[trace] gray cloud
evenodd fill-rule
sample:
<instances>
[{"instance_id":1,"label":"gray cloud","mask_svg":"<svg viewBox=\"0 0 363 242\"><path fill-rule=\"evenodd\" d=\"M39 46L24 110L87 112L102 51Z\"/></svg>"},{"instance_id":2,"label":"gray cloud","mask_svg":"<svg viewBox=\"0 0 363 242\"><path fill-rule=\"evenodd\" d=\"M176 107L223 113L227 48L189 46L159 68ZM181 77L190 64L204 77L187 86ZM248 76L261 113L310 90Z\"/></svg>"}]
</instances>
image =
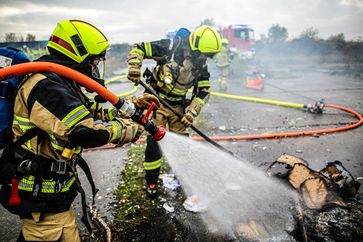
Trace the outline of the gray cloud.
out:
<instances>
[{"instance_id":1,"label":"gray cloud","mask_svg":"<svg viewBox=\"0 0 363 242\"><path fill-rule=\"evenodd\" d=\"M250 24L255 30L257 39L260 34L266 34L269 27L273 24L280 24L288 29L290 37L297 37L301 32L309 27L313 27L318 29L321 37L326 38L331 35L343 32L349 38L354 38L358 36L363 36L363 29L359 26L363 21L363 0L357 0L265 0L246 1L234 0L226 0L222 1L210 0L187 0L181 1L155 0L151 1L145 0L134 1L126 0L112 0L102 1L80 0L76 1L64 0L60 1L44 0L21 1L15 0L0 0L0 35L10 32L36 34L38 39L47 39L57 22L64 19L80 19L91 22L105 32L111 42L133 42L163 38L166 30L181 27L196 27L204 18L213 18L217 24L224 26L230 24Z\"/></svg>"}]
</instances>

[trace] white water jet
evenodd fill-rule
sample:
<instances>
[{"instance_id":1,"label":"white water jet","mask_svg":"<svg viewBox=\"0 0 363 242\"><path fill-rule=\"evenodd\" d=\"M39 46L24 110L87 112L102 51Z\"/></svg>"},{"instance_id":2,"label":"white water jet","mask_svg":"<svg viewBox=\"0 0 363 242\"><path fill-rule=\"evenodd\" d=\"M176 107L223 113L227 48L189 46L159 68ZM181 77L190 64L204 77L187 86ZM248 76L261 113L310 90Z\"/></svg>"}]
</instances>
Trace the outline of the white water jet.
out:
<instances>
[{"instance_id":1,"label":"white water jet","mask_svg":"<svg viewBox=\"0 0 363 242\"><path fill-rule=\"evenodd\" d=\"M292 223L290 196L289 190L277 180L268 176L260 169L243 160L239 160L228 154L209 144L195 141L187 137L168 132L165 137L159 144L167 160L184 190L188 196L196 195L201 203L201 207L206 207L206 210L201 213L202 218L210 230L216 232L230 235L234 233L238 224L253 221L263 225L273 240L279 240L279 238L286 237L286 230L291 231Z\"/></svg>"}]
</instances>

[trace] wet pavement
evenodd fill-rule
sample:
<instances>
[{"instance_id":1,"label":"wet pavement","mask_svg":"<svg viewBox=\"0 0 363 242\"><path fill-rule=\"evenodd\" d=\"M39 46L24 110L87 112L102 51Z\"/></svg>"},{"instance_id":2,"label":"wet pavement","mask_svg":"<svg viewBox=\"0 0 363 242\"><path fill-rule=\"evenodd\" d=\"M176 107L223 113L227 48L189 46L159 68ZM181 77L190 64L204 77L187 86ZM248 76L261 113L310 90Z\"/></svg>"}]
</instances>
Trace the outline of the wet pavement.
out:
<instances>
[{"instance_id":1,"label":"wet pavement","mask_svg":"<svg viewBox=\"0 0 363 242\"><path fill-rule=\"evenodd\" d=\"M212 96L209 103L203 110L199 120L195 126L210 135L237 135L284 132L337 127L357 120L350 115L337 110L329 109L322 115L311 114L292 108L220 98ZM249 96L298 103L311 103L323 99L328 103L335 104L350 108L363 114L363 80L351 78L353 77L329 74L338 67L326 66L285 66L283 70L276 71L278 67L272 67L259 71L267 73L264 91L246 89L243 77L234 77L229 81L227 93L238 95ZM235 155L265 169L266 167L283 153L288 153L302 158L308 161L311 168L318 170L324 167L326 161L340 160L354 177L363 177L363 127L352 130L325 135L265 140L251 140L223 141L219 143L236 154ZM84 154L93 172L95 181L100 190L96 199L97 207L101 210L101 214L107 216L109 220L112 219L112 192L117 186L124 163L123 158L127 156L126 148L97 151L91 151ZM19 219L15 216L10 214L0 207L0 237L2 241L15 241L21 225ZM79 196L75 204L76 213L80 214ZM83 184L90 194L89 187L81 172ZM218 91L217 85L213 82L214 90ZM277 74L284 73L283 77ZM362 186L359 193L362 194Z\"/></svg>"}]
</instances>

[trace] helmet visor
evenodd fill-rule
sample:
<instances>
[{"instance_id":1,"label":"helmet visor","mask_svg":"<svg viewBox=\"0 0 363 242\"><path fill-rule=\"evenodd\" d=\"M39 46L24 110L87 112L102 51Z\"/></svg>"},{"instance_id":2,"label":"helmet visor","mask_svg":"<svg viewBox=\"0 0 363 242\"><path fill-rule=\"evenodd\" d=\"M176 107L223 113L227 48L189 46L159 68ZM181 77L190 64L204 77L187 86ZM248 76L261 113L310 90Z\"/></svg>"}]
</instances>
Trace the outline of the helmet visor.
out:
<instances>
[{"instance_id":1,"label":"helmet visor","mask_svg":"<svg viewBox=\"0 0 363 242\"><path fill-rule=\"evenodd\" d=\"M90 64L92 72L92 77L96 79L104 79L105 71L105 59L104 57L96 56L97 57L92 57L90 60Z\"/></svg>"}]
</instances>

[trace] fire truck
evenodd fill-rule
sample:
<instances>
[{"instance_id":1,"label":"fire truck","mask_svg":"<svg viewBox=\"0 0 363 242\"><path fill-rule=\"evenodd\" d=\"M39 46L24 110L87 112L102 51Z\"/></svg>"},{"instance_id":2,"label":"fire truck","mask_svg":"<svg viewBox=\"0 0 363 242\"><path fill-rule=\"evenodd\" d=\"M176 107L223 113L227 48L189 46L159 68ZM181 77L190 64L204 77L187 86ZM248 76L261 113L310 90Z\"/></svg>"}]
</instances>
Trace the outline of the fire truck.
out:
<instances>
[{"instance_id":1,"label":"fire truck","mask_svg":"<svg viewBox=\"0 0 363 242\"><path fill-rule=\"evenodd\" d=\"M255 44L254 31L250 26L241 24L237 24L235 25L230 25L226 27L222 27L219 31L222 37L228 39L229 42L228 47L233 51L237 53L239 57L244 59L247 58L251 58L255 55L254 44Z\"/></svg>"}]
</instances>

